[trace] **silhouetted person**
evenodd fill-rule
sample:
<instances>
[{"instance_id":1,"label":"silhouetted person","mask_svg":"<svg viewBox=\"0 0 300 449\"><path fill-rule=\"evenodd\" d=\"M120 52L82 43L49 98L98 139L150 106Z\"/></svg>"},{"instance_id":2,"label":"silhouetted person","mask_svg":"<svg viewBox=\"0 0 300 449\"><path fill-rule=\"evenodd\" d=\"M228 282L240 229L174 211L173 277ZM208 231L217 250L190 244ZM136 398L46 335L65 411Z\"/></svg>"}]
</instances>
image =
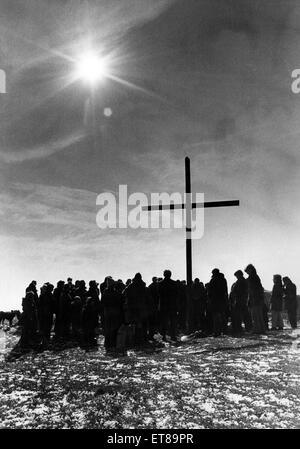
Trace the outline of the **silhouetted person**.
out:
<instances>
[{"instance_id":1,"label":"silhouetted person","mask_svg":"<svg viewBox=\"0 0 300 449\"><path fill-rule=\"evenodd\" d=\"M107 283L108 279L112 279L112 277L110 276L106 276L104 280L100 285L100 294L102 295L107 287Z\"/></svg>"},{"instance_id":2,"label":"silhouetted person","mask_svg":"<svg viewBox=\"0 0 300 449\"><path fill-rule=\"evenodd\" d=\"M65 285L64 281L61 280L57 282L57 285L53 292L53 311L55 315L55 320L54 329L55 339L58 339L61 327L61 317L59 311L60 297L63 291Z\"/></svg>"},{"instance_id":3,"label":"silhouetted person","mask_svg":"<svg viewBox=\"0 0 300 449\"><path fill-rule=\"evenodd\" d=\"M228 292L228 288L227 281L223 273L220 273L220 276L223 280L225 295L225 302L226 306L225 307L225 311L223 317L223 332L226 333L227 333L228 326L228 322L230 317L229 302L228 298L229 298Z\"/></svg>"},{"instance_id":4,"label":"silhouetted person","mask_svg":"<svg viewBox=\"0 0 300 449\"><path fill-rule=\"evenodd\" d=\"M238 334L242 332L242 323L244 323L245 329L248 333L252 328L252 321L250 311L248 305L248 286L247 281L244 277L242 270L237 270L233 275L238 279L232 286L230 297L231 297L231 307L232 325L232 329L234 334Z\"/></svg>"},{"instance_id":5,"label":"silhouetted person","mask_svg":"<svg viewBox=\"0 0 300 449\"><path fill-rule=\"evenodd\" d=\"M106 276L104 280L100 285L100 293L101 297L100 304L100 311L99 309L100 316L101 326L104 332L105 324L104 315L104 311L102 303L102 297L104 292L107 287L107 280L113 278L110 276Z\"/></svg>"},{"instance_id":6,"label":"silhouetted person","mask_svg":"<svg viewBox=\"0 0 300 449\"><path fill-rule=\"evenodd\" d=\"M99 301L99 295L100 293L97 282L95 280L91 280L89 283L89 289L86 296L91 297L97 301L98 299Z\"/></svg>"},{"instance_id":7,"label":"silhouetted person","mask_svg":"<svg viewBox=\"0 0 300 449\"><path fill-rule=\"evenodd\" d=\"M178 295L178 290L177 283L171 279L172 274L170 270L165 270L163 274L164 278L158 285L159 301L160 313L161 327L161 331L163 339L166 340L166 336L168 333L172 340L176 340L177 313Z\"/></svg>"},{"instance_id":8,"label":"silhouetted person","mask_svg":"<svg viewBox=\"0 0 300 449\"><path fill-rule=\"evenodd\" d=\"M69 277L67 280L68 292L71 298L73 299L75 294L75 286L73 285L72 278Z\"/></svg>"},{"instance_id":9,"label":"silhouetted person","mask_svg":"<svg viewBox=\"0 0 300 449\"><path fill-rule=\"evenodd\" d=\"M205 326L205 312L206 306L205 302L206 298L205 292L205 288L202 282L200 282L199 278L195 278L191 289L193 314L192 315L192 331L203 330Z\"/></svg>"},{"instance_id":10,"label":"silhouetted person","mask_svg":"<svg viewBox=\"0 0 300 449\"><path fill-rule=\"evenodd\" d=\"M271 301L272 321L272 330L283 330L283 319L282 315L283 305L283 293L284 293L281 275L273 275L273 281L274 283L270 303Z\"/></svg>"},{"instance_id":11,"label":"silhouetted person","mask_svg":"<svg viewBox=\"0 0 300 449\"><path fill-rule=\"evenodd\" d=\"M57 333L58 338L67 341L70 335L71 317L71 306L72 298L69 292L69 286L65 283L59 298L58 309L58 326Z\"/></svg>"},{"instance_id":12,"label":"silhouetted person","mask_svg":"<svg viewBox=\"0 0 300 449\"><path fill-rule=\"evenodd\" d=\"M38 299L37 307L38 313L39 325L39 329L42 336L43 342L44 345L48 345L50 341L51 332L53 321L54 305L52 292L54 287L51 283L45 283L41 289L41 293Z\"/></svg>"},{"instance_id":13,"label":"silhouetted person","mask_svg":"<svg viewBox=\"0 0 300 449\"><path fill-rule=\"evenodd\" d=\"M103 292L101 301L103 306L105 327L104 328L104 346L107 351L112 351L116 349L118 331L120 327L124 322L123 297L121 293L116 289L116 285L115 281L111 278L107 278L107 288Z\"/></svg>"},{"instance_id":14,"label":"silhouetted person","mask_svg":"<svg viewBox=\"0 0 300 449\"><path fill-rule=\"evenodd\" d=\"M81 322L82 306L82 302L80 297L79 296L75 296L71 301L71 333L72 339L73 339L78 342L80 341L81 335Z\"/></svg>"},{"instance_id":15,"label":"silhouetted person","mask_svg":"<svg viewBox=\"0 0 300 449\"><path fill-rule=\"evenodd\" d=\"M126 286L121 279L119 279L116 281L115 288L119 293L123 293L123 292L126 287Z\"/></svg>"},{"instance_id":16,"label":"silhouetted person","mask_svg":"<svg viewBox=\"0 0 300 449\"><path fill-rule=\"evenodd\" d=\"M77 284L77 286L74 290L74 296L79 296L81 299L82 305L84 305L88 296L87 290L86 288L86 284L84 280L80 280ZM72 298L72 294L71 296L70 291L68 288L68 293L69 293L71 298Z\"/></svg>"},{"instance_id":17,"label":"silhouetted person","mask_svg":"<svg viewBox=\"0 0 300 449\"><path fill-rule=\"evenodd\" d=\"M95 304L92 298L88 297L85 302L82 309L82 318L81 316L82 322L83 344L85 347L94 346L98 343L97 342L95 336L95 315L96 311L95 308Z\"/></svg>"},{"instance_id":18,"label":"silhouetted person","mask_svg":"<svg viewBox=\"0 0 300 449\"><path fill-rule=\"evenodd\" d=\"M4 324L4 321L7 320L8 322L10 327L11 327L13 323L13 319L18 316L16 315L21 312L17 311L14 311L12 310L9 312L5 312L1 311L0 314L0 324Z\"/></svg>"},{"instance_id":19,"label":"silhouetted person","mask_svg":"<svg viewBox=\"0 0 300 449\"><path fill-rule=\"evenodd\" d=\"M220 336L222 332L225 332L227 327L228 294L227 283L222 273L220 273L219 269L216 268L212 270L212 276L211 280L208 285L208 297L213 320L213 331L215 336Z\"/></svg>"},{"instance_id":20,"label":"silhouetted person","mask_svg":"<svg viewBox=\"0 0 300 449\"><path fill-rule=\"evenodd\" d=\"M15 316L17 319L18 320L17 325L20 325L21 323L21 315L22 315L20 311L18 310L15 311Z\"/></svg>"},{"instance_id":21,"label":"silhouetted person","mask_svg":"<svg viewBox=\"0 0 300 449\"><path fill-rule=\"evenodd\" d=\"M148 286L147 305L147 339L152 340L156 331L158 330L158 313L159 303L158 286L157 277L152 277L152 283Z\"/></svg>"},{"instance_id":22,"label":"silhouetted person","mask_svg":"<svg viewBox=\"0 0 300 449\"><path fill-rule=\"evenodd\" d=\"M37 305L38 297L37 286L37 282L34 280L33 280L26 289L26 293L28 292L32 292L34 295L34 300L36 305Z\"/></svg>"},{"instance_id":23,"label":"silhouetted person","mask_svg":"<svg viewBox=\"0 0 300 449\"><path fill-rule=\"evenodd\" d=\"M248 275L247 281L248 285L249 304L251 312L253 324L253 333L257 334L264 333L266 329L263 315L264 299L264 290L259 277L257 274L255 267L250 263L245 269L245 271Z\"/></svg>"},{"instance_id":24,"label":"silhouetted person","mask_svg":"<svg viewBox=\"0 0 300 449\"><path fill-rule=\"evenodd\" d=\"M89 282L89 289L87 293L87 296L92 298L93 300L94 307L95 311L95 326L96 328L99 324L99 317L101 312L101 308L99 296L100 292L97 282L93 280Z\"/></svg>"},{"instance_id":25,"label":"silhouetted person","mask_svg":"<svg viewBox=\"0 0 300 449\"><path fill-rule=\"evenodd\" d=\"M35 348L37 344L38 338L37 334L38 330L38 321L37 310L35 301L34 296L34 292L28 291L22 301L22 330L21 337L19 342L19 346L23 349L27 349Z\"/></svg>"},{"instance_id":26,"label":"silhouetted person","mask_svg":"<svg viewBox=\"0 0 300 449\"><path fill-rule=\"evenodd\" d=\"M133 324L135 327L135 344L138 345L144 344L146 341L147 315L147 297L148 293L146 289L146 285L142 278L141 274L137 273L130 284L126 287L123 293L125 300L125 315L126 323Z\"/></svg>"},{"instance_id":27,"label":"silhouetted person","mask_svg":"<svg viewBox=\"0 0 300 449\"><path fill-rule=\"evenodd\" d=\"M287 311L290 324L293 329L297 328L297 298L296 285L291 281L289 277L285 276L284 278L283 276L284 291L284 295L285 307Z\"/></svg>"}]
</instances>

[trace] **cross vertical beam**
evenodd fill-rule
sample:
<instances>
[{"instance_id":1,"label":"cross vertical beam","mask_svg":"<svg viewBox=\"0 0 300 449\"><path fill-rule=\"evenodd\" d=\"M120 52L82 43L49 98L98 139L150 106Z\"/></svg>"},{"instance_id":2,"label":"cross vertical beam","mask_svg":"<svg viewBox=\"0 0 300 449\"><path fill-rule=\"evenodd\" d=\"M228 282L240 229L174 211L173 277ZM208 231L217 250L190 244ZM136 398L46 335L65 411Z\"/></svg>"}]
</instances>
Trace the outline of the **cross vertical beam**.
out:
<instances>
[{"instance_id":1,"label":"cross vertical beam","mask_svg":"<svg viewBox=\"0 0 300 449\"><path fill-rule=\"evenodd\" d=\"M192 208L191 201L191 183L190 162L190 158L186 156L185 161L185 182L186 202L186 275L187 285L192 285L192 249L191 228L191 215L192 211L191 206Z\"/></svg>"},{"instance_id":2,"label":"cross vertical beam","mask_svg":"<svg viewBox=\"0 0 300 449\"><path fill-rule=\"evenodd\" d=\"M188 331L192 329L192 325L194 314L194 310L192 298L192 286L193 282L192 273L192 234L191 230L192 220L192 210L195 208L209 208L222 207L239 206L239 200L231 200L196 203L192 202L191 180L190 163L190 158L185 156L185 187L186 199L184 204L169 204L161 205L163 204L143 206L141 210L148 211L153 211L185 209L186 235L186 282L187 286L186 290L187 294L187 311L186 322Z\"/></svg>"},{"instance_id":3,"label":"cross vertical beam","mask_svg":"<svg viewBox=\"0 0 300 449\"><path fill-rule=\"evenodd\" d=\"M192 305L192 281L193 283L192 274L192 249L191 226L192 211L191 184L190 159L189 157L185 157L185 181L186 203L186 261L186 277L187 285L186 296L187 302L186 325L188 330L191 329L193 308Z\"/></svg>"}]
</instances>

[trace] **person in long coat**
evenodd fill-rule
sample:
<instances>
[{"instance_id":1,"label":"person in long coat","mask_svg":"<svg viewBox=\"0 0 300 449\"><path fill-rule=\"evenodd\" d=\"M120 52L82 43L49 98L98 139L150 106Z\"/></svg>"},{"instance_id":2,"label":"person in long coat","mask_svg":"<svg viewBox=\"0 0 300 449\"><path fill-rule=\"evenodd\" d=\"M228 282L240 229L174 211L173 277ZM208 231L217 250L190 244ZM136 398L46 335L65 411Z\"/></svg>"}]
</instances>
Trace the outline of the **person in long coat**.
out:
<instances>
[{"instance_id":1,"label":"person in long coat","mask_svg":"<svg viewBox=\"0 0 300 449\"><path fill-rule=\"evenodd\" d=\"M95 327L97 328L99 324L99 319L101 308L100 301L99 297L100 291L98 287L98 283L94 280L89 281L89 289L87 293L87 296L92 298L95 311L95 318L94 316L95 322Z\"/></svg>"},{"instance_id":2,"label":"person in long coat","mask_svg":"<svg viewBox=\"0 0 300 449\"><path fill-rule=\"evenodd\" d=\"M104 311L102 301L103 294L108 285L107 283L108 279L112 279L113 280L111 276L107 276L104 280L100 285L99 288L101 297L99 307L100 322L102 330L104 333L105 326L104 315Z\"/></svg>"},{"instance_id":3,"label":"person in long coat","mask_svg":"<svg viewBox=\"0 0 300 449\"><path fill-rule=\"evenodd\" d=\"M177 295L178 300L177 305L178 317L177 315L178 327L179 331L186 333L187 329L187 290L186 281L177 280L176 282L178 291L178 297Z\"/></svg>"},{"instance_id":4,"label":"person in long coat","mask_svg":"<svg viewBox=\"0 0 300 449\"><path fill-rule=\"evenodd\" d=\"M178 300L179 292L177 282L171 279L172 274L170 270L165 270L163 274L165 278L158 283L159 302L161 322L161 333L164 340L166 340L167 333L171 338L171 340L176 340L177 328L177 312Z\"/></svg>"},{"instance_id":5,"label":"person in long coat","mask_svg":"<svg viewBox=\"0 0 300 449\"><path fill-rule=\"evenodd\" d=\"M26 289L25 293L30 292L32 292L34 295L34 299L36 306L37 304L38 299L37 282L34 280L33 280Z\"/></svg>"},{"instance_id":6,"label":"person in long coat","mask_svg":"<svg viewBox=\"0 0 300 449\"><path fill-rule=\"evenodd\" d=\"M121 293L116 289L116 285L115 281L111 278L107 278L106 284L107 286L103 291L102 298L101 300L103 309L104 317L104 346L107 351L112 351L116 349L118 331L124 322L123 297Z\"/></svg>"},{"instance_id":7,"label":"person in long coat","mask_svg":"<svg viewBox=\"0 0 300 449\"><path fill-rule=\"evenodd\" d=\"M157 277L152 277L152 283L147 287L148 292L147 299L147 339L152 340L156 331L158 330L158 313L159 303L158 286Z\"/></svg>"},{"instance_id":8,"label":"person in long coat","mask_svg":"<svg viewBox=\"0 0 300 449\"><path fill-rule=\"evenodd\" d=\"M222 273L220 273L219 269L216 268L212 270L212 277L208 285L208 298L213 320L213 332L216 337L221 335L221 333L225 333L227 326L228 295L227 281Z\"/></svg>"},{"instance_id":9,"label":"person in long coat","mask_svg":"<svg viewBox=\"0 0 300 449\"><path fill-rule=\"evenodd\" d=\"M38 299L37 308L38 312L39 326L40 332L42 336L43 342L46 345L48 345L50 341L51 331L53 323L54 304L52 292L54 288L53 284L47 283L41 288L41 293Z\"/></svg>"},{"instance_id":10,"label":"person in long coat","mask_svg":"<svg viewBox=\"0 0 300 449\"><path fill-rule=\"evenodd\" d=\"M206 299L206 295L205 288L202 282L200 282L199 278L195 278L191 290L193 307L192 326L191 331L204 330L205 326L205 321Z\"/></svg>"},{"instance_id":11,"label":"person in long coat","mask_svg":"<svg viewBox=\"0 0 300 449\"><path fill-rule=\"evenodd\" d=\"M96 323L95 321L96 307L95 301L91 297L87 297L86 301L84 303L82 308L81 319L82 334L83 342L83 346L86 347L96 346L97 342L95 333Z\"/></svg>"},{"instance_id":12,"label":"person in long coat","mask_svg":"<svg viewBox=\"0 0 300 449\"><path fill-rule=\"evenodd\" d=\"M142 345L146 342L147 334L147 299L149 294L146 288L146 284L142 279L141 273L137 273L132 280L132 281L125 289L123 293L125 302L124 304L125 310L125 316L126 322L135 326L135 338L134 340L136 345Z\"/></svg>"},{"instance_id":13,"label":"person in long coat","mask_svg":"<svg viewBox=\"0 0 300 449\"><path fill-rule=\"evenodd\" d=\"M284 297L285 307L287 311L290 324L293 329L297 328L297 293L296 286L291 280L289 277L285 276L284 278L283 276L284 292Z\"/></svg>"},{"instance_id":14,"label":"person in long coat","mask_svg":"<svg viewBox=\"0 0 300 449\"><path fill-rule=\"evenodd\" d=\"M71 308L72 298L69 292L69 288L67 284L64 284L62 291L59 298L58 307L58 328L57 330L58 338L62 340L67 341L70 335L71 319Z\"/></svg>"},{"instance_id":15,"label":"person in long coat","mask_svg":"<svg viewBox=\"0 0 300 449\"><path fill-rule=\"evenodd\" d=\"M54 336L55 340L59 339L60 337L61 324L60 305L60 297L63 291L65 283L63 280L61 280L57 282L57 286L55 288L53 292L53 311L55 315L54 332Z\"/></svg>"},{"instance_id":16,"label":"person in long coat","mask_svg":"<svg viewBox=\"0 0 300 449\"><path fill-rule=\"evenodd\" d=\"M75 296L71 301L71 333L72 339L77 342L80 342L81 336L81 323L82 303L81 299L79 296Z\"/></svg>"},{"instance_id":17,"label":"person in long coat","mask_svg":"<svg viewBox=\"0 0 300 449\"><path fill-rule=\"evenodd\" d=\"M264 290L259 277L257 274L255 267L250 263L244 270L248 275L247 281L248 285L248 290L249 304L251 312L253 324L253 333L258 334L265 333L266 328L264 319L263 315L264 297Z\"/></svg>"},{"instance_id":18,"label":"person in long coat","mask_svg":"<svg viewBox=\"0 0 300 449\"><path fill-rule=\"evenodd\" d=\"M230 297L231 297L231 306L232 328L234 334L239 334L243 331L242 324L244 322L245 329L248 333L252 328L252 321L251 316L248 305L248 286L247 281L244 277L242 270L238 270L233 274L237 279L235 283L232 285Z\"/></svg>"},{"instance_id":19,"label":"person in long coat","mask_svg":"<svg viewBox=\"0 0 300 449\"><path fill-rule=\"evenodd\" d=\"M29 349L33 348L37 345L38 339L38 318L36 305L35 300L35 292L27 291L26 295L22 300L22 331L20 340L18 344L22 349Z\"/></svg>"},{"instance_id":20,"label":"person in long coat","mask_svg":"<svg viewBox=\"0 0 300 449\"><path fill-rule=\"evenodd\" d=\"M274 284L273 286L271 298L272 324L272 330L283 330L283 319L282 315L283 305L283 293L284 293L281 275L273 275L273 280Z\"/></svg>"}]
</instances>

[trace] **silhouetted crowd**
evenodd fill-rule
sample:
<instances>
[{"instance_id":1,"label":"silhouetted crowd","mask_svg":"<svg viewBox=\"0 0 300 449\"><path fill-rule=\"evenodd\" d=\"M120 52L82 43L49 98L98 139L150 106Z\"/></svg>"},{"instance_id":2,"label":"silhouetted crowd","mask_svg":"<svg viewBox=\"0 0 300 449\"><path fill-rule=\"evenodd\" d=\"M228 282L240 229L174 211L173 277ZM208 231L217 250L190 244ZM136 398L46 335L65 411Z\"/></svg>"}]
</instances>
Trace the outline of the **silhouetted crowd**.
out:
<instances>
[{"instance_id":1,"label":"silhouetted crowd","mask_svg":"<svg viewBox=\"0 0 300 449\"><path fill-rule=\"evenodd\" d=\"M212 335L216 337L229 333L238 336L248 333L261 334L269 330L269 305L266 301L264 289L254 266L250 264L244 270L249 277L245 278L241 270L234 272L236 279L229 293L226 278L217 268L213 269L211 280L204 285L197 277L189 288L185 281L173 280L171 270L165 270L162 278L153 277L151 285L147 286L139 272L132 279L128 279L125 284L120 279L116 281L109 275L100 285L94 280L89 282L88 289L84 280L78 280L73 284L72 278L68 278L67 282L59 281L56 287L50 283L45 283L38 294L36 282L32 281L26 289L26 294L22 301L22 313L21 317L22 333L19 345L23 348L48 347L52 345L62 345L69 341L87 348L97 346L97 334L101 331L104 335L104 345L108 353L155 343L159 341L158 334L166 341L175 342L181 334L198 332L204 336ZM291 328L297 328L297 305L296 286L289 278L274 274L274 283L270 303L272 315L272 329L283 330L282 311L286 308Z\"/></svg>"},{"instance_id":2,"label":"silhouetted crowd","mask_svg":"<svg viewBox=\"0 0 300 449\"><path fill-rule=\"evenodd\" d=\"M9 312L0 311L0 325L3 325L6 320L11 328L13 321L15 319L19 322L21 316L21 312L18 310L12 310Z\"/></svg>"}]
</instances>

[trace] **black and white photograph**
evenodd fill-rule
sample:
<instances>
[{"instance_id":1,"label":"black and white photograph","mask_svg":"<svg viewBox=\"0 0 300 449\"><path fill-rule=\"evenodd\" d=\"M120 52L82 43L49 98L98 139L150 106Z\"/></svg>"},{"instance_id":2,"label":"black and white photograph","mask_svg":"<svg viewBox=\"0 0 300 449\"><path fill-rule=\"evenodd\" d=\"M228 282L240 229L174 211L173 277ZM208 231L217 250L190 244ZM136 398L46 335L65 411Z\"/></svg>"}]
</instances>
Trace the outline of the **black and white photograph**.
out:
<instances>
[{"instance_id":1,"label":"black and white photograph","mask_svg":"<svg viewBox=\"0 0 300 449\"><path fill-rule=\"evenodd\" d=\"M200 430L300 429L300 0L0 0L0 430L70 429L96 430L105 447L120 446L131 447L161 445L199 446Z\"/></svg>"}]
</instances>

